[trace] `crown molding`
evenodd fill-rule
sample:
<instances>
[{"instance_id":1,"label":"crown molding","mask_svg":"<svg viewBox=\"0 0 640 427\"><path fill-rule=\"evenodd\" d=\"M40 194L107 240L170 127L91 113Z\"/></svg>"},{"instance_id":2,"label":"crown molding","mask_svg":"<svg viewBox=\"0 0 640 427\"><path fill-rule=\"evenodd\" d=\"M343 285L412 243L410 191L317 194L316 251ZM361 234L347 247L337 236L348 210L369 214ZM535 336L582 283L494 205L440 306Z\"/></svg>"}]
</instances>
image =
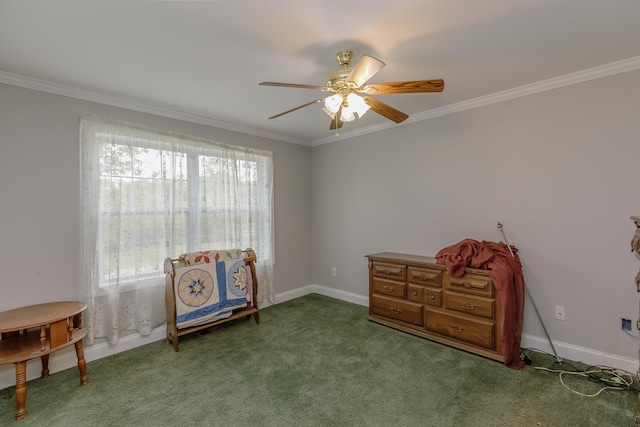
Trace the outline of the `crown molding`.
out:
<instances>
[{"instance_id":1,"label":"crown molding","mask_svg":"<svg viewBox=\"0 0 640 427\"><path fill-rule=\"evenodd\" d=\"M223 129L265 138L274 139L280 141L309 146L309 141L281 134L264 131L220 120L200 114L184 110L177 109L166 105L139 100L132 98L111 95L77 88L70 86L11 73L0 70L0 82L12 85L54 94L112 106L161 116Z\"/></svg>"},{"instance_id":2,"label":"crown molding","mask_svg":"<svg viewBox=\"0 0 640 427\"><path fill-rule=\"evenodd\" d=\"M105 94L15 74L0 70L0 82L12 85L64 96L137 111L185 121L275 140L307 146L315 146L336 141L336 136L328 136L310 141L281 134L269 132L220 120L200 114L156 103L152 103L135 99ZM479 107L497 103L554 89L625 72L640 69L640 56L638 56L608 64L518 87L414 114L400 124L388 122L340 133L339 139L343 140L391 128Z\"/></svg>"},{"instance_id":3,"label":"crown molding","mask_svg":"<svg viewBox=\"0 0 640 427\"><path fill-rule=\"evenodd\" d=\"M346 132L340 134L340 139L346 139L355 137L389 128L421 121L466 110L488 105L563 87L617 74L640 69L640 56L638 56L608 64L522 86L456 103L411 115L408 119L400 124L390 122ZM311 142L312 147L335 141L335 137L330 136L317 139Z\"/></svg>"}]
</instances>

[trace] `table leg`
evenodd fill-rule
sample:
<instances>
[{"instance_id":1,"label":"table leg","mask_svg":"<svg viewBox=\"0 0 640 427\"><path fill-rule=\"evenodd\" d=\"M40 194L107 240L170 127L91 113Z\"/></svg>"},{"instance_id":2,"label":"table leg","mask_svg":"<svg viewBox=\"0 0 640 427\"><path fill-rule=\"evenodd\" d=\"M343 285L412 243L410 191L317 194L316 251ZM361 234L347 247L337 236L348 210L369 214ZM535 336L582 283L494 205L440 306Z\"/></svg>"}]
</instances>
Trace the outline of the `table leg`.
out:
<instances>
[{"instance_id":1,"label":"table leg","mask_svg":"<svg viewBox=\"0 0 640 427\"><path fill-rule=\"evenodd\" d=\"M16 369L16 401L17 407L15 417L17 420L24 419L27 413L26 406L26 361L23 361L15 363Z\"/></svg>"},{"instance_id":2,"label":"table leg","mask_svg":"<svg viewBox=\"0 0 640 427\"><path fill-rule=\"evenodd\" d=\"M41 328L40 339L41 347L41 351L43 351L45 350L46 338L47 334L46 333L46 327L47 326L43 325L39 328Z\"/></svg>"},{"instance_id":3,"label":"table leg","mask_svg":"<svg viewBox=\"0 0 640 427\"><path fill-rule=\"evenodd\" d=\"M42 371L41 376L43 378L48 377L50 372L48 368L49 360L49 353L45 355L41 356L42 367Z\"/></svg>"},{"instance_id":4,"label":"table leg","mask_svg":"<svg viewBox=\"0 0 640 427\"><path fill-rule=\"evenodd\" d=\"M80 385L84 385L88 383L88 379L86 371L86 361L84 355L83 346L83 342L84 341L80 340L75 343L75 348L78 361L78 366L80 374Z\"/></svg>"}]
</instances>

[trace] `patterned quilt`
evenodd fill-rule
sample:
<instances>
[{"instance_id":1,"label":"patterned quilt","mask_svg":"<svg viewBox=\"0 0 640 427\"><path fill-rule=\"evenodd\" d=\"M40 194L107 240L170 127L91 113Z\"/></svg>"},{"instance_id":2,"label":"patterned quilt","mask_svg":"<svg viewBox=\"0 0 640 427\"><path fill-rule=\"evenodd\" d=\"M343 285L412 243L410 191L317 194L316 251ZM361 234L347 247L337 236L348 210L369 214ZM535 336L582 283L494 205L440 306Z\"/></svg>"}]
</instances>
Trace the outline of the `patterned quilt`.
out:
<instances>
[{"instance_id":1,"label":"patterned quilt","mask_svg":"<svg viewBox=\"0 0 640 427\"><path fill-rule=\"evenodd\" d=\"M251 269L245 265L242 251L207 251L181 255L188 265L177 269L174 280L176 297L176 321L178 329L211 322L231 316L233 310L245 308L251 303L252 289Z\"/></svg>"}]
</instances>

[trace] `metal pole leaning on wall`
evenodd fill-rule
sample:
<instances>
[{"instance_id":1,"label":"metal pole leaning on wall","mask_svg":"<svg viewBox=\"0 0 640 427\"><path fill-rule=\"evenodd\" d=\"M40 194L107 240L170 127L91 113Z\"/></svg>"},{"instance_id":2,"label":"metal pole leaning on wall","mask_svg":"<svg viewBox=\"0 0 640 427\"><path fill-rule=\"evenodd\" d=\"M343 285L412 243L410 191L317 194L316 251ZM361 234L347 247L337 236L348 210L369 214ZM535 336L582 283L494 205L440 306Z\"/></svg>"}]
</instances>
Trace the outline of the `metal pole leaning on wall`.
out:
<instances>
[{"instance_id":1,"label":"metal pole leaning on wall","mask_svg":"<svg viewBox=\"0 0 640 427\"><path fill-rule=\"evenodd\" d=\"M535 312L538 318L543 329L545 335L552 349L554 355L558 364L562 363L562 359L558 355L546 328L541 316L531 295L526 285L523 280L524 288L528 297L531 302ZM500 231L504 240L512 257L515 258L515 254L513 252L510 244L507 238L503 229L503 225L498 221L497 227Z\"/></svg>"}]
</instances>

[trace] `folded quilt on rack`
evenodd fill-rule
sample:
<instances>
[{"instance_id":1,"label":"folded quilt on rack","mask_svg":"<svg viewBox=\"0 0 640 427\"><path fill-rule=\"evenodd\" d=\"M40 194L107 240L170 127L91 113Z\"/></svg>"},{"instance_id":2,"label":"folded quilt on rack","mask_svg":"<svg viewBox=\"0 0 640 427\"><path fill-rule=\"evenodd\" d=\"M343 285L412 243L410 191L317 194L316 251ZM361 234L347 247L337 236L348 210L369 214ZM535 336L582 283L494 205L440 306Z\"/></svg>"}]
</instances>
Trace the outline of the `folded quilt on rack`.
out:
<instances>
[{"instance_id":1,"label":"folded quilt on rack","mask_svg":"<svg viewBox=\"0 0 640 427\"><path fill-rule=\"evenodd\" d=\"M228 249L224 250L209 250L185 253L181 254L180 258L184 260L187 265L192 265L208 263L212 260L216 262L224 260L232 260L246 257L247 253L240 249Z\"/></svg>"},{"instance_id":2,"label":"folded quilt on rack","mask_svg":"<svg viewBox=\"0 0 640 427\"><path fill-rule=\"evenodd\" d=\"M216 257L217 251L212 251L211 257L200 263L176 269L175 283L176 305L176 323L178 328L190 327L229 317L235 309L246 308L251 299L251 275L242 257ZM186 260L185 253L182 258Z\"/></svg>"}]
</instances>

